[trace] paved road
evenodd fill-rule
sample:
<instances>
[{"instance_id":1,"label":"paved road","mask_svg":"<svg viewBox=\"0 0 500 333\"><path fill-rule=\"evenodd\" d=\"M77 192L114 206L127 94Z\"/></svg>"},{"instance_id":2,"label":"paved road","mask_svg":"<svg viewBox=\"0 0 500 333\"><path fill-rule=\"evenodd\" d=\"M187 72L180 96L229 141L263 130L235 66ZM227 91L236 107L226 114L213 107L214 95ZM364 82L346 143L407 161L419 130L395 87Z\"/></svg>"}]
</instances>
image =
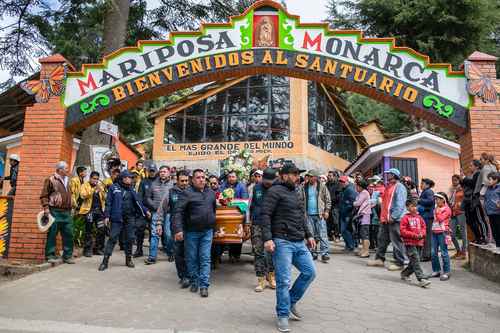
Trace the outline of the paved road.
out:
<instances>
[{"instance_id":1,"label":"paved road","mask_svg":"<svg viewBox=\"0 0 500 333\"><path fill-rule=\"evenodd\" d=\"M262 294L253 293L254 277L250 257L245 262L234 265L224 264L214 273L209 298L203 299L197 295L178 288L174 265L163 261L153 266L144 266L140 261L134 270L123 266L123 255L116 253L111 259L111 268L105 272L97 272L99 257L79 259L76 265L64 265L14 281L1 283L0 288L0 332L146 333L173 332L274 332L274 292L268 289ZM431 289L423 289L403 283L397 273L380 268L367 268L363 260L353 256L334 254L330 264L318 263L318 276L300 307L306 318L303 322L292 322L292 331L297 332L476 332L500 332L500 286L461 269L454 272L449 282L433 281Z\"/></svg>"}]
</instances>

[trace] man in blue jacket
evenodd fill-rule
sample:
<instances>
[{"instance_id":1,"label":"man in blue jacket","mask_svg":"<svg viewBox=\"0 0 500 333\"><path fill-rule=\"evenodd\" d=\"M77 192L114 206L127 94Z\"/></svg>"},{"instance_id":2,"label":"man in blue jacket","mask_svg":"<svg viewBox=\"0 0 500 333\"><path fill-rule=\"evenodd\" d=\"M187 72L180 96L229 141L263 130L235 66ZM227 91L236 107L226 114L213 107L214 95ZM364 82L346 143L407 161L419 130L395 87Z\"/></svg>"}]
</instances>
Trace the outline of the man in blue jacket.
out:
<instances>
[{"instance_id":1,"label":"man in blue jacket","mask_svg":"<svg viewBox=\"0 0 500 333\"><path fill-rule=\"evenodd\" d=\"M150 213L142 204L138 197L132 184L132 175L128 170L121 172L119 181L115 182L110 188L107 195L105 209L105 224L109 225L111 221L110 236L105 247L103 260L99 267L99 271L105 271L108 267L109 259L118 240L123 228L126 232L126 237L124 242L126 258L126 267L135 268L132 258L132 245L135 238L135 222L136 216L140 215L150 217Z\"/></svg>"},{"instance_id":2,"label":"man in blue jacket","mask_svg":"<svg viewBox=\"0 0 500 333\"><path fill-rule=\"evenodd\" d=\"M432 189L435 184L433 180L426 178L422 178L420 187L422 191L418 201L418 207L417 205L418 212L422 217L426 224L426 236L422 253L422 257L421 261L430 261L431 257L431 245L432 227L434 216L434 210L435 204L434 193Z\"/></svg>"}]
</instances>

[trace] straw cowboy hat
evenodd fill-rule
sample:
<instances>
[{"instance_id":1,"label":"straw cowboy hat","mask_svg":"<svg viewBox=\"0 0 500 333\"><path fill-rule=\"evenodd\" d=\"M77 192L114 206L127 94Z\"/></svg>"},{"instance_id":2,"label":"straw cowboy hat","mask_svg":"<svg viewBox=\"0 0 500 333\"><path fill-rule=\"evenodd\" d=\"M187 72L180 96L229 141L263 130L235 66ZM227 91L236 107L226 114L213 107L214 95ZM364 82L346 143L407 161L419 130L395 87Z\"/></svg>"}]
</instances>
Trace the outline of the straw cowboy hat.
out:
<instances>
[{"instance_id":1,"label":"straw cowboy hat","mask_svg":"<svg viewBox=\"0 0 500 333\"><path fill-rule=\"evenodd\" d=\"M43 232L47 232L48 230L54 222L54 218L50 213L47 217L44 213L44 211L42 211L38 213L37 218L37 225L40 231Z\"/></svg>"}]
</instances>

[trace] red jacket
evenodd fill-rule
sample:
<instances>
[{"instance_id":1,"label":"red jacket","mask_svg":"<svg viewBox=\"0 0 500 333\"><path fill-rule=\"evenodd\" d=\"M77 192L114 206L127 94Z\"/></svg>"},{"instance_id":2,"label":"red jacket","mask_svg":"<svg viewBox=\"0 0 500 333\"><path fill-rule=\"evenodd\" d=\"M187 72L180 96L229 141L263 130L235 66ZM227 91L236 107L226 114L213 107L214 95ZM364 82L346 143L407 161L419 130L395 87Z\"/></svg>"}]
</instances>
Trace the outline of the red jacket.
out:
<instances>
[{"instance_id":1,"label":"red jacket","mask_svg":"<svg viewBox=\"0 0 500 333\"><path fill-rule=\"evenodd\" d=\"M402 240L405 245L414 246L423 246L426 233L426 226L425 222L421 216L417 214L414 215L408 212L402 219L400 223L400 231Z\"/></svg>"},{"instance_id":2,"label":"red jacket","mask_svg":"<svg viewBox=\"0 0 500 333\"><path fill-rule=\"evenodd\" d=\"M443 207L436 207L434 211L434 218L432 226L432 232L436 234L438 233L449 232L449 224L451 216L452 216L452 212L450 208L446 203Z\"/></svg>"}]
</instances>

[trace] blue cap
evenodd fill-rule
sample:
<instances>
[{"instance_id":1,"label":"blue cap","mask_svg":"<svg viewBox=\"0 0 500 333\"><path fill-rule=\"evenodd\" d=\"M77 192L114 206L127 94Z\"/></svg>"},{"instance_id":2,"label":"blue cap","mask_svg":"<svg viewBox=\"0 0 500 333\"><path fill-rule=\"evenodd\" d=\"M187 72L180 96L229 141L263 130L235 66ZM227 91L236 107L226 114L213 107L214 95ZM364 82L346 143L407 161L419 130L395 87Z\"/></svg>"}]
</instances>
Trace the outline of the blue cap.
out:
<instances>
[{"instance_id":1,"label":"blue cap","mask_svg":"<svg viewBox=\"0 0 500 333\"><path fill-rule=\"evenodd\" d=\"M133 178L133 174L129 171L127 170L125 170L120 173L120 178L123 178L128 177Z\"/></svg>"},{"instance_id":2,"label":"blue cap","mask_svg":"<svg viewBox=\"0 0 500 333\"><path fill-rule=\"evenodd\" d=\"M396 168L391 168L383 172L386 173L390 173L398 177L399 178L401 174L400 175L400 171Z\"/></svg>"}]
</instances>

